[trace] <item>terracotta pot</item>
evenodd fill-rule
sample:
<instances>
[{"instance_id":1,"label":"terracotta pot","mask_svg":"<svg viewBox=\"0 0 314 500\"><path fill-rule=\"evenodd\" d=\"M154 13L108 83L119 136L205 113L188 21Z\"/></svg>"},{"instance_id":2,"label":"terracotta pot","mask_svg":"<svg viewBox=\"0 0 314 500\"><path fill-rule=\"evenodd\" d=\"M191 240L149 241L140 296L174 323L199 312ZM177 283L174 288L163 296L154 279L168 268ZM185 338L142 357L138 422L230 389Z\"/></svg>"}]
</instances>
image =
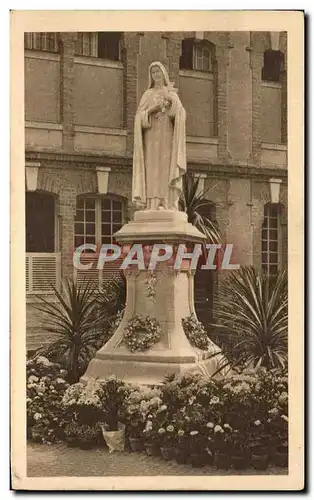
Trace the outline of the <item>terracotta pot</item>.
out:
<instances>
[{"instance_id":1,"label":"terracotta pot","mask_svg":"<svg viewBox=\"0 0 314 500\"><path fill-rule=\"evenodd\" d=\"M144 451L144 442L142 438L140 438L130 437L129 440L131 448L131 450L136 452L140 451Z\"/></svg>"},{"instance_id":2,"label":"terracotta pot","mask_svg":"<svg viewBox=\"0 0 314 500\"><path fill-rule=\"evenodd\" d=\"M88 450L93 448L93 442L89 440L88 441L86 440L83 440L79 441L79 447L84 450Z\"/></svg>"},{"instance_id":3,"label":"terracotta pot","mask_svg":"<svg viewBox=\"0 0 314 500\"><path fill-rule=\"evenodd\" d=\"M187 450L183 449L180 449L176 450L175 458L178 464L183 464L187 463L189 459L189 455Z\"/></svg>"},{"instance_id":4,"label":"terracotta pot","mask_svg":"<svg viewBox=\"0 0 314 500\"><path fill-rule=\"evenodd\" d=\"M217 469L221 469L226 470L230 468L231 467L230 458L228 454L227 453L217 452L216 451L215 456L214 463Z\"/></svg>"},{"instance_id":5,"label":"terracotta pot","mask_svg":"<svg viewBox=\"0 0 314 500\"><path fill-rule=\"evenodd\" d=\"M68 436L66 439L67 446L73 448L79 447L80 446L80 442L78 438L76 437L74 437Z\"/></svg>"},{"instance_id":6,"label":"terracotta pot","mask_svg":"<svg viewBox=\"0 0 314 500\"><path fill-rule=\"evenodd\" d=\"M249 467L248 461L246 457L244 456L232 456L231 459L232 465L235 470L243 470Z\"/></svg>"},{"instance_id":7,"label":"terracotta pot","mask_svg":"<svg viewBox=\"0 0 314 500\"><path fill-rule=\"evenodd\" d=\"M145 443L144 444L145 450L147 455L150 456L158 456L160 451L160 450L159 446L155 443L151 443L147 442Z\"/></svg>"},{"instance_id":8,"label":"terracotta pot","mask_svg":"<svg viewBox=\"0 0 314 500\"><path fill-rule=\"evenodd\" d=\"M268 464L269 458L267 454L263 454L259 455L252 454L251 461L252 466L257 470L266 470L268 466Z\"/></svg>"},{"instance_id":9,"label":"terracotta pot","mask_svg":"<svg viewBox=\"0 0 314 500\"><path fill-rule=\"evenodd\" d=\"M172 460L175 456L175 449L172 447L161 447L160 449L162 456L165 460Z\"/></svg>"},{"instance_id":10,"label":"terracotta pot","mask_svg":"<svg viewBox=\"0 0 314 500\"><path fill-rule=\"evenodd\" d=\"M203 467L206 465L207 461L207 455L206 457L205 453L201 453L197 454L198 453L192 453L190 457L190 459L192 467Z\"/></svg>"}]
</instances>

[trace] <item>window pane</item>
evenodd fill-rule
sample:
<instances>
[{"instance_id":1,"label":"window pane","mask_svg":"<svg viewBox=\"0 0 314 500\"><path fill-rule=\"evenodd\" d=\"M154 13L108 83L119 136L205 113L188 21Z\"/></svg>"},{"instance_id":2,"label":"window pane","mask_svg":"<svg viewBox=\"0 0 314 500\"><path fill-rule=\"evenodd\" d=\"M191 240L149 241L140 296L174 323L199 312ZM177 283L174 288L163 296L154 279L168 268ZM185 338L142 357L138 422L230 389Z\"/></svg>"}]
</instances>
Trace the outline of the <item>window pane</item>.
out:
<instances>
[{"instance_id":1,"label":"window pane","mask_svg":"<svg viewBox=\"0 0 314 500\"><path fill-rule=\"evenodd\" d=\"M77 205L77 209L83 209L84 207L84 199L82 198L78 198L77 200L76 207Z\"/></svg>"},{"instance_id":2,"label":"window pane","mask_svg":"<svg viewBox=\"0 0 314 500\"><path fill-rule=\"evenodd\" d=\"M262 251L267 251L267 242L266 241L262 241Z\"/></svg>"},{"instance_id":3,"label":"window pane","mask_svg":"<svg viewBox=\"0 0 314 500\"><path fill-rule=\"evenodd\" d=\"M277 253L270 253L269 256L269 262L272 264L277 264L278 262L278 257Z\"/></svg>"},{"instance_id":4,"label":"window pane","mask_svg":"<svg viewBox=\"0 0 314 500\"><path fill-rule=\"evenodd\" d=\"M273 252L278 252L278 242L270 242L269 245L269 250Z\"/></svg>"},{"instance_id":5,"label":"window pane","mask_svg":"<svg viewBox=\"0 0 314 500\"><path fill-rule=\"evenodd\" d=\"M118 211L122 211L122 203L118 201L113 201L113 210Z\"/></svg>"},{"instance_id":6,"label":"window pane","mask_svg":"<svg viewBox=\"0 0 314 500\"><path fill-rule=\"evenodd\" d=\"M84 244L84 236L76 236L75 239L75 246L76 248Z\"/></svg>"},{"instance_id":7,"label":"window pane","mask_svg":"<svg viewBox=\"0 0 314 500\"><path fill-rule=\"evenodd\" d=\"M277 230L270 230L269 233L269 239L272 240L277 240Z\"/></svg>"},{"instance_id":8,"label":"window pane","mask_svg":"<svg viewBox=\"0 0 314 500\"><path fill-rule=\"evenodd\" d=\"M278 219L276 218L270 218L269 221L269 227L272 228L277 229L278 223Z\"/></svg>"},{"instance_id":9,"label":"window pane","mask_svg":"<svg viewBox=\"0 0 314 500\"><path fill-rule=\"evenodd\" d=\"M102 209L110 210L111 208L111 200L109 199L105 199L103 198L101 202L101 205Z\"/></svg>"},{"instance_id":10,"label":"window pane","mask_svg":"<svg viewBox=\"0 0 314 500\"><path fill-rule=\"evenodd\" d=\"M209 71L210 67L209 59L205 58L203 60L203 70L205 71Z\"/></svg>"},{"instance_id":11,"label":"window pane","mask_svg":"<svg viewBox=\"0 0 314 500\"><path fill-rule=\"evenodd\" d=\"M276 274L277 272L278 266L276 265L271 265L270 264L269 269L270 274Z\"/></svg>"},{"instance_id":12,"label":"window pane","mask_svg":"<svg viewBox=\"0 0 314 500\"><path fill-rule=\"evenodd\" d=\"M95 235L95 224L91 223L87 223L89 224L86 224L86 234L91 235Z\"/></svg>"},{"instance_id":13,"label":"window pane","mask_svg":"<svg viewBox=\"0 0 314 500\"><path fill-rule=\"evenodd\" d=\"M269 205L269 215L272 217L277 217L278 215L278 206L275 204L271 205Z\"/></svg>"},{"instance_id":14,"label":"window pane","mask_svg":"<svg viewBox=\"0 0 314 500\"><path fill-rule=\"evenodd\" d=\"M105 222L110 223L111 221L111 211L104 211L103 209L102 214L102 220L103 224Z\"/></svg>"},{"instance_id":15,"label":"window pane","mask_svg":"<svg viewBox=\"0 0 314 500\"><path fill-rule=\"evenodd\" d=\"M262 255L262 263L267 263L268 261L267 257L269 257L266 255L268 254L263 252Z\"/></svg>"},{"instance_id":16,"label":"window pane","mask_svg":"<svg viewBox=\"0 0 314 500\"><path fill-rule=\"evenodd\" d=\"M201 58L202 56L202 48L200 47L195 47L195 55L197 58Z\"/></svg>"},{"instance_id":17,"label":"window pane","mask_svg":"<svg viewBox=\"0 0 314 500\"><path fill-rule=\"evenodd\" d=\"M109 236L102 236L102 243L105 244L110 244L111 242L111 237Z\"/></svg>"},{"instance_id":18,"label":"window pane","mask_svg":"<svg viewBox=\"0 0 314 500\"><path fill-rule=\"evenodd\" d=\"M95 211L93 210L87 210L85 216L87 222L95 222Z\"/></svg>"},{"instance_id":19,"label":"window pane","mask_svg":"<svg viewBox=\"0 0 314 500\"><path fill-rule=\"evenodd\" d=\"M78 235L84 235L84 224L80 223L75 223L75 233Z\"/></svg>"},{"instance_id":20,"label":"window pane","mask_svg":"<svg viewBox=\"0 0 314 500\"><path fill-rule=\"evenodd\" d=\"M262 238L263 240L267 240L267 232L269 232L265 229L263 229L262 232Z\"/></svg>"},{"instance_id":21,"label":"window pane","mask_svg":"<svg viewBox=\"0 0 314 500\"><path fill-rule=\"evenodd\" d=\"M112 236L111 235L111 224L102 224L102 235Z\"/></svg>"},{"instance_id":22,"label":"window pane","mask_svg":"<svg viewBox=\"0 0 314 500\"><path fill-rule=\"evenodd\" d=\"M94 199L89 198L85 199L85 208L88 209L95 209L95 199Z\"/></svg>"},{"instance_id":23,"label":"window pane","mask_svg":"<svg viewBox=\"0 0 314 500\"><path fill-rule=\"evenodd\" d=\"M112 217L113 215L113 222L122 224L122 213L120 212L113 212Z\"/></svg>"},{"instance_id":24,"label":"window pane","mask_svg":"<svg viewBox=\"0 0 314 500\"><path fill-rule=\"evenodd\" d=\"M78 222L83 222L84 220L84 210L77 210L75 220Z\"/></svg>"},{"instance_id":25,"label":"window pane","mask_svg":"<svg viewBox=\"0 0 314 500\"><path fill-rule=\"evenodd\" d=\"M95 236L87 236L86 239L86 243L95 244Z\"/></svg>"}]
</instances>

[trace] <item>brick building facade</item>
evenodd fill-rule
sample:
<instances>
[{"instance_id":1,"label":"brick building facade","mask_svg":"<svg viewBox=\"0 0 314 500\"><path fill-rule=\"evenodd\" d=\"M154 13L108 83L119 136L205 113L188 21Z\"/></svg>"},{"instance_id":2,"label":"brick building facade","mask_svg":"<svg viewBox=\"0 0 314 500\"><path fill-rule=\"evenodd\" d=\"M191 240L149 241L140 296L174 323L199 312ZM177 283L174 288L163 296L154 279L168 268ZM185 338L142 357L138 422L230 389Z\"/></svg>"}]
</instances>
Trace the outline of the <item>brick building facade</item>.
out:
<instances>
[{"instance_id":1,"label":"brick building facade","mask_svg":"<svg viewBox=\"0 0 314 500\"><path fill-rule=\"evenodd\" d=\"M234 258L237 263L266 268L271 273L287 265L287 54L287 34L282 32L172 32L70 33L25 33L25 119L27 335L28 349L38 347L43 340L40 321L34 310L37 293L49 294L49 281L59 285L62 278L76 276L72 261L73 248L82 243L107 243L112 241L112 235L134 212L131 200L133 137L134 116L140 97L148 84L148 64L159 59L168 69L171 80L179 90L180 98L187 113L187 150L188 170L201 178L200 187L212 203L213 213L208 215L217 220L224 242L234 243ZM197 277L195 297L200 316L211 302L213 289L219 281L216 274ZM95 269L94 278L100 280L108 278L111 272L110 267L103 275Z\"/></svg>"}]
</instances>

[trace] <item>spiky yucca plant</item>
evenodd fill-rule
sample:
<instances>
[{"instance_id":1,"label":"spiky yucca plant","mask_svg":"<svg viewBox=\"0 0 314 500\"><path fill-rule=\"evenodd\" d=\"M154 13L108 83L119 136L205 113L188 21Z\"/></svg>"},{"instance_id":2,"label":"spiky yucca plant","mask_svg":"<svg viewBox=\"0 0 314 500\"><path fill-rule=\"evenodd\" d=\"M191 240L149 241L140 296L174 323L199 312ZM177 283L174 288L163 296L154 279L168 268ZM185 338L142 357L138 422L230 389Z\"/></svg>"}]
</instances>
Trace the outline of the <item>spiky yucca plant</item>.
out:
<instances>
[{"instance_id":1,"label":"spiky yucca plant","mask_svg":"<svg viewBox=\"0 0 314 500\"><path fill-rule=\"evenodd\" d=\"M179 206L180 210L186 212L188 217L188 222L196 226L206 237L206 242L214 244L221 243L221 236L217 226L207 217L203 215L204 209L208 208L208 212L210 212L211 202L205 198L206 192L199 192L199 184L200 180L199 178L195 178L188 174L186 174L183 179L183 188L181 196L179 200Z\"/></svg>"},{"instance_id":2,"label":"spiky yucca plant","mask_svg":"<svg viewBox=\"0 0 314 500\"><path fill-rule=\"evenodd\" d=\"M70 382L77 382L98 345L99 335L99 326L104 319L105 313L99 311L95 286L90 280L82 284L77 284L74 280L64 279L62 294L52 285L57 301L58 302L49 302L43 296L38 296L40 303L36 305L36 309L44 314L43 327L46 332L53 335L52 340L48 345L43 347L36 351L36 355L40 354L48 357L57 358L62 358L68 371L68 377Z\"/></svg>"},{"instance_id":3,"label":"spiky yucca plant","mask_svg":"<svg viewBox=\"0 0 314 500\"><path fill-rule=\"evenodd\" d=\"M259 273L252 267L243 267L238 270L234 271L222 281L216 302L217 306L215 313L215 326L224 331L235 340L234 350L239 363L251 364L255 366L264 366L268 368L277 367L285 368L287 364L288 330L288 286L287 273L283 271L272 277L263 272Z\"/></svg>"}]
</instances>

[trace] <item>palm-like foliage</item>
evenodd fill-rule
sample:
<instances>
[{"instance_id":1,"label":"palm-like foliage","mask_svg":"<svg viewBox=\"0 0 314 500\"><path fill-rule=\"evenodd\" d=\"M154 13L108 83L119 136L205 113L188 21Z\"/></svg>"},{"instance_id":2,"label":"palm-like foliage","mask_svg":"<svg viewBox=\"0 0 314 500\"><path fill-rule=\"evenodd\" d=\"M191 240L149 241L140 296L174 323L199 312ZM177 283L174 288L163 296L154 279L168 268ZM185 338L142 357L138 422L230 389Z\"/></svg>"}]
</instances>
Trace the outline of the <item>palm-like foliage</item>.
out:
<instances>
[{"instance_id":1,"label":"palm-like foliage","mask_svg":"<svg viewBox=\"0 0 314 500\"><path fill-rule=\"evenodd\" d=\"M287 363L288 323L288 286L287 273L284 271L275 276L270 276L265 273L258 273L253 267L243 267L231 273L221 284L217 301L217 308L215 312L216 326L227 332L236 342L234 347L239 363L253 364L254 366L277 367L285 367Z\"/></svg>"},{"instance_id":2,"label":"palm-like foliage","mask_svg":"<svg viewBox=\"0 0 314 500\"><path fill-rule=\"evenodd\" d=\"M49 357L56 358L63 358L67 369L70 382L76 382L83 371L98 345L99 337L99 326L104 321L105 313L99 310L97 300L97 294L95 294L95 285L91 282L87 282L80 285L73 281L66 279L63 285L63 293L61 293L53 286L57 302L49 302L43 297L39 296L40 303L35 308L44 314L44 320L43 327L48 334L52 334L52 341L46 346L39 349L36 353Z\"/></svg>"},{"instance_id":3,"label":"palm-like foliage","mask_svg":"<svg viewBox=\"0 0 314 500\"><path fill-rule=\"evenodd\" d=\"M208 208L208 213L210 212L211 202L205 198L205 192L199 192L199 186L200 178L194 178L186 173L183 179L183 188L181 196L179 200L179 206L180 210L186 212L188 217L188 221L197 227L206 237L206 242L214 244L221 242L221 238L220 233L215 223L213 222L207 217L201 214Z\"/></svg>"}]
</instances>

